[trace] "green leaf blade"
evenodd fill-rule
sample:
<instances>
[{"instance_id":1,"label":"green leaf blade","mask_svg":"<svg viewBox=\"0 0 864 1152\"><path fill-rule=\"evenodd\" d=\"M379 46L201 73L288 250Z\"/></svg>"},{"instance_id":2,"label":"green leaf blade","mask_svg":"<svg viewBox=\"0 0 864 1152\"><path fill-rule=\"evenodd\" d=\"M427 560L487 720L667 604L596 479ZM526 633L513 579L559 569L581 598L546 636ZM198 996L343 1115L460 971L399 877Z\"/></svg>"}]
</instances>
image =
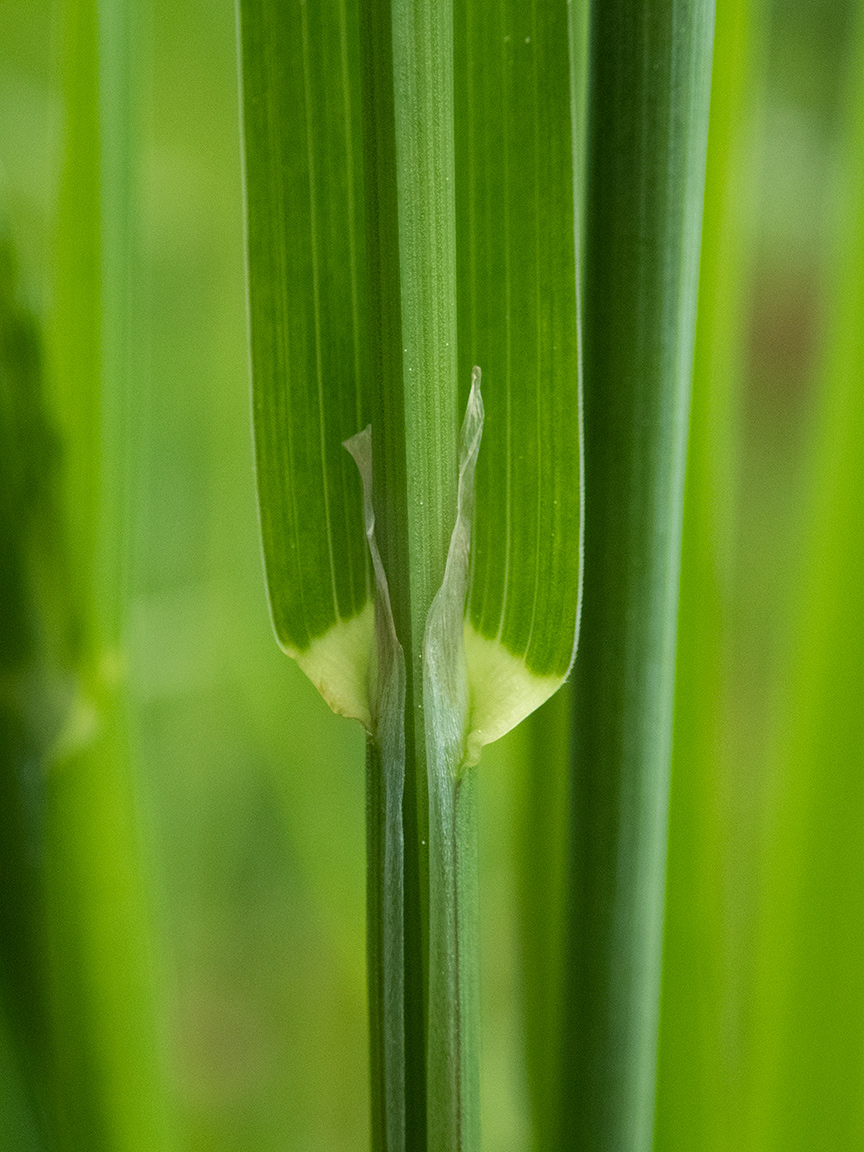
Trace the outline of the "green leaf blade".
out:
<instances>
[{"instance_id":1,"label":"green leaf blade","mask_svg":"<svg viewBox=\"0 0 864 1152\"><path fill-rule=\"evenodd\" d=\"M341 443L367 424L367 329L364 257L358 42L355 8L340 2L337 13L307 5L284 6L263 0L243 0L240 6L254 432L262 534L272 619L280 644L293 655L305 652L331 629L360 615L370 596L359 478Z\"/></svg>"},{"instance_id":2,"label":"green leaf blade","mask_svg":"<svg viewBox=\"0 0 864 1152\"><path fill-rule=\"evenodd\" d=\"M456 11L457 93L457 197L460 385L466 390L474 363L482 368L487 418L478 466L467 643L477 724L491 740L504 733L560 686L573 660L578 615L581 567L581 461L579 356L574 199L574 153L567 7L491 0L483 4L458 4Z\"/></svg>"}]
</instances>

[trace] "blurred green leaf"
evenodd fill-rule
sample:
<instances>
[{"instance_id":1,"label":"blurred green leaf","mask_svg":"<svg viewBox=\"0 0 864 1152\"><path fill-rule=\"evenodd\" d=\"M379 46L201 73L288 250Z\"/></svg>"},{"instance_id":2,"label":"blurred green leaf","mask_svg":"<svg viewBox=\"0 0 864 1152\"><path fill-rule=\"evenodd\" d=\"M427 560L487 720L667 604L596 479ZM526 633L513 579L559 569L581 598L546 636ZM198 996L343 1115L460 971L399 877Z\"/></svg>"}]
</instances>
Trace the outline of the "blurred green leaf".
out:
<instances>
[{"instance_id":1,"label":"blurred green leaf","mask_svg":"<svg viewBox=\"0 0 864 1152\"><path fill-rule=\"evenodd\" d=\"M52 700L44 631L53 623L46 612L45 577L52 555L51 529L56 526L55 491L57 443L49 427L43 392L41 342L37 323L20 299L15 258L9 236L0 237L0 530L0 826L0 869L5 893L0 905L0 1017L8 1034L11 1104L17 1087L34 1117L44 1120L49 1011L47 998L41 865L42 815L41 769L58 720L56 703Z\"/></svg>"},{"instance_id":2,"label":"blurred green leaf","mask_svg":"<svg viewBox=\"0 0 864 1152\"><path fill-rule=\"evenodd\" d=\"M859 10L848 79L828 337L812 443L811 492L802 537L795 607L795 622L768 782L765 856L757 934L747 1140L760 1149L854 1148L864 1143L864 1111L861 1106L864 1015L861 975L864 956L860 893L864 871L864 711L860 705L864 668L864 403L860 383L864 362L864 197L864 24Z\"/></svg>"},{"instance_id":3,"label":"blurred green leaf","mask_svg":"<svg viewBox=\"0 0 864 1152\"><path fill-rule=\"evenodd\" d=\"M750 0L736 0L717 9L692 400L683 527L664 950L655 1142L658 1150L722 1151L737 1146L736 1128L741 1116L733 1102L731 1070L726 1056L730 942L724 931L728 916L727 838L723 746L730 636L730 568L735 461L733 447L742 377L747 228L745 219L749 174L748 161L752 124L754 5Z\"/></svg>"},{"instance_id":4,"label":"blurred green leaf","mask_svg":"<svg viewBox=\"0 0 864 1152\"><path fill-rule=\"evenodd\" d=\"M59 488L62 498L61 536L68 549L71 640L61 668L66 696L65 722L43 764L45 816L44 881L52 1002L52 1115L60 1148L132 1152L169 1146L167 1113L153 984L149 907L142 874L125 689L129 575L129 469L134 449L135 375L133 196L136 133L133 109L136 14L134 3L71 0L63 7L64 95L64 160L58 212L53 308L48 327L48 375L52 415L63 444ZM67 580L66 571L54 570L54 580Z\"/></svg>"}]
</instances>

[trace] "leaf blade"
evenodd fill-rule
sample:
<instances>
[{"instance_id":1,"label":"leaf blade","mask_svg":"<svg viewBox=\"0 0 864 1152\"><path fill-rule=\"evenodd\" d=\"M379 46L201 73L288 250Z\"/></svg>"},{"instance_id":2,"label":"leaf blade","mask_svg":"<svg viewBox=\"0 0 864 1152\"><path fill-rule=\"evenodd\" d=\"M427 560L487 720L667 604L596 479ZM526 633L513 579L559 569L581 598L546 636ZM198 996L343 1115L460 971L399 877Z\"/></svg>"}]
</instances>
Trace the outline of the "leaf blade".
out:
<instances>
[{"instance_id":1,"label":"leaf blade","mask_svg":"<svg viewBox=\"0 0 864 1152\"><path fill-rule=\"evenodd\" d=\"M460 385L466 389L474 363L483 370L487 421L477 472L476 510L466 642L473 696L475 740L478 746L505 733L551 694L566 677L574 656L581 585L581 412L574 195L574 132L579 130L572 115L567 6L490 0L483 5L462 3L456 7L457 93L457 198Z\"/></svg>"},{"instance_id":2,"label":"leaf blade","mask_svg":"<svg viewBox=\"0 0 864 1152\"><path fill-rule=\"evenodd\" d=\"M332 629L356 619L371 601L359 479L341 443L368 423L366 290L364 283L362 157L356 143L360 136L359 58L355 8L341 0L335 18L308 5L278 5L267 0L242 0L240 10L247 243L254 432L262 536L271 615L279 643L290 655L306 654L304 670L315 680L321 653L313 646ZM364 640L331 638L328 647L342 650L357 682L357 665L371 649L370 613L350 631L364 633ZM355 690L345 685L340 711L364 710Z\"/></svg>"}]
</instances>

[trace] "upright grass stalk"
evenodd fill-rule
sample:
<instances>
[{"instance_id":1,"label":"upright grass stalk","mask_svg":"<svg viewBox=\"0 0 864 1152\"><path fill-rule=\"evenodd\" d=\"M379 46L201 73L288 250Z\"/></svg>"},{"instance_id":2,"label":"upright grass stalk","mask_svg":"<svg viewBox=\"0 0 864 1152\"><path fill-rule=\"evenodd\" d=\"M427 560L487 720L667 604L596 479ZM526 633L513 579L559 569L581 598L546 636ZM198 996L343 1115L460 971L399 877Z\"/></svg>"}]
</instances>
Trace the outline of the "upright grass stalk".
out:
<instances>
[{"instance_id":1,"label":"upright grass stalk","mask_svg":"<svg viewBox=\"0 0 864 1152\"><path fill-rule=\"evenodd\" d=\"M669 851L655 1143L658 1150L706 1152L739 1146L735 1128L740 1118L730 1076L729 971L726 765L724 755L724 706L728 685L729 583L736 413L742 371L748 154L752 131L752 72L754 25L751 0L737 0L717 8L691 418L684 510L670 809Z\"/></svg>"},{"instance_id":2,"label":"upright grass stalk","mask_svg":"<svg viewBox=\"0 0 864 1152\"><path fill-rule=\"evenodd\" d=\"M367 728L368 936L373 1148L447 1151L478 1146L476 823L472 768L483 745L503 734L559 686L572 663L579 593L581 500L573 181L566 8L486 0L480 13L444 0L366 0L333 8L285 7L276 0L240 0L254 413L259 497L270 603L277 635L337 711L361 719ZM490 449L478 459L477 529L472 537L474 473L483 421L477 362L490 364ZM468 405L457 463L457 312ZM374 589L356 560L364 518L374 573ZM359 466L367 493L363 517L356 476L346 474L343 439ZM454 84L454 38L465 66Z\"/></svg>"},{"instance_id":3,"label":"upright grass stalk","mask_svg":"<svg viewBox=\"0 0 864 1152\"><path fill-rule=\"evenodd\" d=\"M441 1125L433 1146L450 1148L465 1117L445 1116L448 1102L458 1110L460 1104L440 1084L439 1045L430 1052L431 1065L427 1068L427 1019L446 1012L447 1004L429 1002L430 810L442 800L428 792L446 784L428 770L424 707L423 644L429 610L443 580L449 539L456 517L457 378L456 373L456 280L452 5L443 0L365 0L361 7L361 40L363 53L367 226L370 295L372 376L380 383L372 398L373 486L378 538L389 585L395 628L405 650L404 903L405 1138L408 1149L427 1147L427 1079L437 1102L428 1122ZM431 883L437 888L447 877L436 874Z\"/></svg>"},{"instance_id":4,"label":"upright grass stalk","mask_svg":"<svg viewBox=\"0 0 864 1152\"><path fill-rule=\"evenodd\" d=\"M167 1147L166 1110L157 1040L150 966L149 913L140 866L124 684L124 616L129 597L127 551L129 485L127 479L134 351L131 315L132 166L134 131L131 111L134 5L90 0L64 6L66 125L49 361L54 415L63 438L63 537L69 565L61 570L72 619L64 630L67 716L48 763L44 867L53 1007L54 1110L59 1147L130 1152Z\"/></svg>"},{"instance_id":5,"label":"upright grass stalk","mask_svg":"<svg viewBox=\"0 0 864 1152\"><path fill-rule=\"evenodd\" d=\"M580 655L575 669L569 936L565 1042L568 1059L562 1074L560 1146L644 1152L652 1143L681 519L708 117L713 19L712 0L611 0L594 6L591 17L584 287L584 333L586 484L585 584Z\"/></svg>"}]
</instances>

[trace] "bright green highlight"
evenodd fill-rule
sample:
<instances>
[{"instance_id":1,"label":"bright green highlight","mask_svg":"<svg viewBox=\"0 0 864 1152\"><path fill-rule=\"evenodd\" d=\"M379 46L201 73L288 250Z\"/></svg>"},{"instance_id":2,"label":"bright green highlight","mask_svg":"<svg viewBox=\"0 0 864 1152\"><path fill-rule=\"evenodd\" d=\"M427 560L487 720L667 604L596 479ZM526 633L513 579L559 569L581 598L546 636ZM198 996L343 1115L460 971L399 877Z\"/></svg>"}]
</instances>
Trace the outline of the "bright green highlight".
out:
<instances>
[{"instance_id":1,"label":"bright green highlight","mask_svg":"<svg viewBox=\"0 0 864 1152\"><path fill-rule=\"evenodd\" d=\"M864 1143L861 1085L864 1074L864 995L862 989L861 877L864 871L864 730L861 689L864 678L864 534L862 530L862 493L864 489L864 328L864 69L864 21L859 9L844 87L843 147L830 295L831 321L821 375L822 387L812 443L811 488L800 540L802 560L796 584L796 620L774 742L766 808L765 845L754 982L746 1144L770 1152L807 1152L814 1147L857 1148Z\"/></svg>"},{"instance_id":2,"label":"bright green highlight","mask_svg":"<svg viewBox=\"0 0 864 1152\"><path fill-rule=\"evenodd\" d=\"M745 274L748 233L746 217L747 149L752 122L754 21L752 0L733 0L717 7L697 323L682 544L666 906L655 1139L656 1152L720 1152L739 1147L742 1112L730 1062L724 1057L725 997L731 984L723 922L729 917L730 856L735 846L724 842L725 780L722 760L724 691L728 675L731 610L729 580L734 482L732 445L744 359Z\"/></svg>"}]
</instances>

